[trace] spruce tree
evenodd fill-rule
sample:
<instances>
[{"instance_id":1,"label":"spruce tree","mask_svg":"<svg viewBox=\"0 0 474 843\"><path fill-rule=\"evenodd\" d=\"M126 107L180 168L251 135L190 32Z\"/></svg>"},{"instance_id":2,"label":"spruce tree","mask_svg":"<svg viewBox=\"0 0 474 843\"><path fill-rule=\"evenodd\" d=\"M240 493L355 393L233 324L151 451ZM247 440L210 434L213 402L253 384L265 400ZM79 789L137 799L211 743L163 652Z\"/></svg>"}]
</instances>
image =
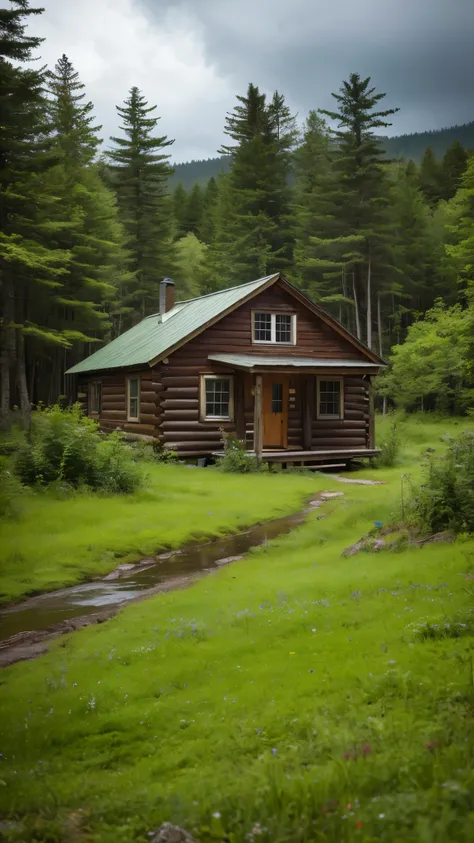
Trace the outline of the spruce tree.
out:
<instances>
[{"instance_id":1,"label":"spruce tree","mask_svg":"<svg viewBox=\"0 0 474 843\"><path fill-rule=\"evenodd\" d=\"M214 240L216 227L216 207L218 196L218 184L216 178L212 177L208 182L204 191L203 198L203 206L201 222L197 234L200 241L209 245Z\"/></svg>"},{"instance_id":2,"label":"spruce tree","mask_svg":"<svg viewBox=\"0 0 474 843\"><path fill-rule=\"evenodd\" d=\"M181 182L176 187L172 195L172 204L175 227L175 236L177 240L182 237L187 233L186 226L186 219L188 200L188 195Z\"/></svg>"},{"instance_id":3,"label":"spruce tree","mask_svg":"<svg viewBox=\"0 0 474 843\"><path fill-rule=\"evenodd\" d=\"M454 141L448 148L443 157L441 165L441 180L442 184L441 195L441 199L448 200L453 198L461 184L462 177L466 170L469 158L468 152L458 141Z\"/></svg>"},{"instance_id":4,"label":"spruce tree","mask_svg":"<svg viewBox=\"0 0 474 843\"><path fill-rule=\"evenodd\" d=\"M51 331L35 317L35 306L46 290L60 286L66 256L61 251L51 248L45 235L46 231L55 232L55 226L49 222L49 215L54 202L45 185L46 172L55 162L48 136L50 132L45 97L45 70L27 65L43 39L28 35L26 28L30 18L43 10L30 7L28 0L10 0L9 8L0 8L0 99L1 121L0 158L0 287L2 320L1 329L1 422L5 427L9 424L10 405L18 400L27 423L30 411L25 349L25 336L35 336L43 342L67 343L55 330Z\"/></svg>"},{"instance_id":5,"label":"spruce tree","mask_svg":"<svg viewBox=\"0 0 474 843\"><path fill-rule=\"evenodd\" d=\"M293 241L290 217L290 189L288 183L290 168L290 152L295 140L293 120L281 96L277 93L269 105L256 86L250 84L245 97L237 96L238 104L226 118L225 133L234 141L223 146L220 152L231 156L231 170L227 177L229 200L217 237L223 252L221 266L227 265L227 269L219 282L221 287L227 283L238 283L291 266Z\"/></svg>"},{"instance_id":6,"label":"spruce tree","mask_svg":"<svg viewBox=\"0 0 474 843\"><path fill-rule=\"evenodd\" d=\"M295 154L295 183L293 212L295 223L295 266L297 283L309 296L325 304L331 312L348 326L352 327L351 311L352 294L348 287L350 281L341 270L340 262L334 263L331 257L325 259L318 256L318 244L328 238L336 238L343 233L337 210L338 193L333 171L333 151L326 123L315 111L311 111L304 125L302 141Z\"/></svg>"},{"instance_id":7,"label":"spruce tree","mask_svg":"<svg viewBox=\"0 0 474 843\"><path fill-rule=\"evenodd\" d=\"M56 64L54 70L49 73L49 87L51 100L50 109L51 118L55 133L57 144L62 153L65 167L72 171L74 167L86 166L93 161L102 142L98 134L103 126L94 125L93 108L92 102L88 101L84 103L85 93L85 87L67 56L63 54Z\"/></svg>"},{"instance_id":8,"label":"spruce tree","mask_svg":"<svg viewBox=\"0 0 474 843\"><path fill-rule=\"evenodd\" d=\"M196 235L198 234L202 221L203 211L203 192L199 184L196 181L188 197L185 220L186 233L192 232Z\"/></svg>"},{"instance_id":9,"label":"spruce tree","mask_svg":"<svg viewBox=\"0 0 474 843\"><path fill-rule=\"evenodd\" d=\"M130 255L129 268L134 277L126 292L123 303L132 309L132 323L159 309L159 285L162 277L172 275L173 269L172 234L172 205L167 193L168 179L172 172L169 163L170 156L166 151L173 141L164 136L153 135L160 118L153 116L157 106L149 106L137 87L132 87L123 107L117 105L117 110L123 122L122 129L125 137L111 137L115 147L108 154L122 221L126 235L126 245Z\"/></svg>"},{"instance_id":10,"label":"spruce tree","mask_svg":"<svg viewBox=\"0 0 474 843\"><path fill-rule=\"evenodd\" d=\"M443 191L443 174L441 166L431 147L428 145L423 156L419 172L420 186L426 200L433 208L442 197Z\"/></svg>"},{"instance_id":11,"label":"spruce tree","mask_svg":"<svg viewBox=\"0 0 474 843\"><path fill-rule=\"evenodd\" d=\"M338 105L338 111L319 109L320 113L338 124L338 128L331 131L335 144L334 167L334 214L341 228L338 237L325 237L315 244L316 257L330 259L334 270L339 266L339 271L351 277L357 334L362 337L362 321L365 321L366 330L365 337L367 345L372 346L372 331L374 320L374 293L383 294L388 265L391 261L390 217L386 169L387 163L381 143L373 131L392 125L386 120L399 109L378 110L379 104L386 94L376 92L374 87L370 87L370 77L363 79L356 73L352 73L348 81L344 81L339 94L332 94Z\"/></svg>"},{"instance_id":12,"label":"spruce tree","mask_svg":"<svg viewBox=\"0 0 474 843\"><path fill-rule=\"evenodd\" d=\"M69 259L58 289L53 288L38 306L51 331L55 331L63 340L64 350L52 347L48 355L42 354L36 373L38 381L37 397L44 401L56 400L62 389L64 370L93 350L93 344L110 337L111 325L110 313L119 294L118 288L124 280L123 266L127 261L123 246L124 238L119 221L115 197L105 186L93 161L100 142L98 135L99 127L93 125L92 103L83 104L84 86L69 60L63 55L50 78L49 118L59 162L48 173L46 186L54 200L51 209L48 226L44 235L45 241L68 253ZM37 344L31 338L32 356L38 356ZM44 374L47 369L48 375L46 388Z\"/></svg>"}]
</instances>

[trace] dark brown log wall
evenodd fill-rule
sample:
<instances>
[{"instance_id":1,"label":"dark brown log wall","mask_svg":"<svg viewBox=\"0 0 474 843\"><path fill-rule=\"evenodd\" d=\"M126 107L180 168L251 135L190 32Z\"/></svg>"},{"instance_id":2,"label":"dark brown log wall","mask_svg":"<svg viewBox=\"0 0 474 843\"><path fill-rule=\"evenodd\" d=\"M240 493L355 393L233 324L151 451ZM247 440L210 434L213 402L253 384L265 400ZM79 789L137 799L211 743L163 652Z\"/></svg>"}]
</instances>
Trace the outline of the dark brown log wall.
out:
<instances>
[{"instance_id":1,"label":"dark brown log wall","mask_svg":"<svg viewBox=\"0 0 474 843\"><path fill-rule=\"evenodd\" d=\"M344 418L340 420L316 419L316 389L312 390L314 406L311 411L311 419L312 449L360 448L369 447L369 393L370 379L359 376L344 376Z\"/></svg>"},{"instance_id":2,"label":"dark brown log wall","mask_svg":"<svg viewBox=\"0 0 474 843\"><path fill-rule=\"evenodd\" d=\"M130 372L130 377L140 377L140 399L139 422L127 421L126 394L127 390L126 381L127 377L126 373L105 373L90 379L100 381L102 385L102 406L99 421L102 429L109 432L118 429L128 433L152 436L158 435L162 412L161 407L161 395L162 389L158 371L148 369L144 371ZM89 381L80 384L80 390L88 396L89 390Z\"/></svg>"}]
</instances>

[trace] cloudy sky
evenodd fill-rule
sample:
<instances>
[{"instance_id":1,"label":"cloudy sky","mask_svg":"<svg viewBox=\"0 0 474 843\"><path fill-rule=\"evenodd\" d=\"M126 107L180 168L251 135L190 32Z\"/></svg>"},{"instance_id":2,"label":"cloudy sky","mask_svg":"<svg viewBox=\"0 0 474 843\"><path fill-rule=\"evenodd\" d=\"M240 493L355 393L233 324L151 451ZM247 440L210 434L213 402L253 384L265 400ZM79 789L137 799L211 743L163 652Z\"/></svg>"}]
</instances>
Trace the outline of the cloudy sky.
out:
<instances>
[{"instance_id":1,"label":"cloudy sky","mask_svg":"<svg viewBox=\"0 0 474 843\"><path fill-rule=\"evenodd\" d=\"M278 87L302 121L310 108L331 107L331 95L352 70L371 77L377 89L387 92L386 105L400 107L390 134L427 130L474 120L474 0L43 0L44 14L32 21L32 31L47 38L41 49L42 58L50 65L65 52L79 71L103 128L104 139L117 131L115 105L122 102L132 84L140 87L151 104L158 104L161 133L176 138L172 151L174 161L213 157L221 141L225 113L233 107L236 93L244 93L250 80L269 93Z\"/></svg>"}]
</instances>

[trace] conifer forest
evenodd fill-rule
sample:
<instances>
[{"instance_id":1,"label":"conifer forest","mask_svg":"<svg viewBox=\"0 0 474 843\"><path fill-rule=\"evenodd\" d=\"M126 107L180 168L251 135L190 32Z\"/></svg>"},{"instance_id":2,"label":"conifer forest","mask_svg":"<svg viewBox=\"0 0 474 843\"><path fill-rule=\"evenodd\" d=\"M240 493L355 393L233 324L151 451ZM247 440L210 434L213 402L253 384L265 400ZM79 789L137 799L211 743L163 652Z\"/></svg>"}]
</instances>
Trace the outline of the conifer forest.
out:
<instances>
[{"instance_id":1,"label":"conifer forest","mask_svg":"<svg viewBox=\"0 0 474 843\"><path fill-rule=\"evenodd\" d=\"M306 116L293 114L282 91L266 94L254 82L238 94L223 119L226 141L216 153L225 157L226 170L193 187L173 182L172 140L160 118L159 103L149 102L137 87L130 87L116 107L119 127L115 137L104 138L79 72L65 54L51 68L30 60L41 53L41 39L34 35L38 10L26 0L15 0L0 11L0 99L2 115L0 166L1 420L6 426L14 405L27 417L33 404L50 404L69 392L64 373L69 367L158 308L160 278L174 278L179 300L246 282L279 271L391 364L378 382L379 403L406 408L466 412L473 396L474 242L474 158L470 149L453 137L443 152L427 146L421 156L390 156L382 139L396 131L398 105L370 79L353 72L333 94L333 110L314 109Z\"/></svg>"}]
</instances>

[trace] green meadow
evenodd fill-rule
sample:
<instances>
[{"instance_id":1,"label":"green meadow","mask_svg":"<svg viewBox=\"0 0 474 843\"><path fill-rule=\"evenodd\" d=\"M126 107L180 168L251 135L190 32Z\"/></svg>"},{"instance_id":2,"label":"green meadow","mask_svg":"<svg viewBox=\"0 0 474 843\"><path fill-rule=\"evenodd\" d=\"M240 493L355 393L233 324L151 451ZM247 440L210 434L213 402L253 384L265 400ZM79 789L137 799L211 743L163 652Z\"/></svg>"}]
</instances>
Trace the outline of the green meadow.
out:
<instances>
[{"instance_id":1,"label":"green meadow","mask_svg":"<svg viewBox=\"0 0 474 843\"><path fill-rule=\"evenodd\" d=\"M149 832L167 820L178 823L201 841L272 843L287 841L467 843L474 839L474 737L473 614L474 538L460 535L454 543L437 542L345 557L342 551L374 528L374 522L400 523L402 473L406 490L419 481L427 447L442 455L445 435L469 427L468 422L416 416L398 425L403 448L398 466L387 469L368 468L347 476L387 481L377 486L346 485L322 476L224 476L211 471L167 466L154 469L149 490L131 499L34 499L16 526L21 583L14 593L14 563L10 561L3 593L12 595L74 580L114 566L108 554L145 554L160 546L174 546L196 534L212 535L299 508L302 499L325 488L345 493L311 513L304 525L195 583L190 589L166 593L126 608L109 621L56 640L44 657L3 670L0 689L0 813L12 826L2 833L11 841L126 843L149 840ZM380 437L389 428L387 419L379 427Z\"/></svg>"}]
</instances>

